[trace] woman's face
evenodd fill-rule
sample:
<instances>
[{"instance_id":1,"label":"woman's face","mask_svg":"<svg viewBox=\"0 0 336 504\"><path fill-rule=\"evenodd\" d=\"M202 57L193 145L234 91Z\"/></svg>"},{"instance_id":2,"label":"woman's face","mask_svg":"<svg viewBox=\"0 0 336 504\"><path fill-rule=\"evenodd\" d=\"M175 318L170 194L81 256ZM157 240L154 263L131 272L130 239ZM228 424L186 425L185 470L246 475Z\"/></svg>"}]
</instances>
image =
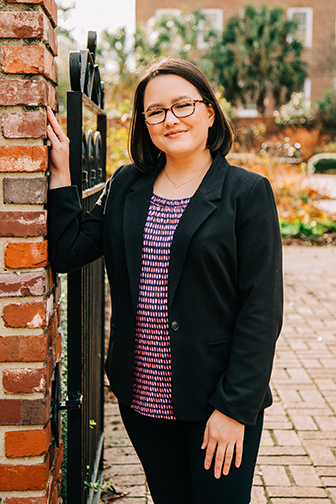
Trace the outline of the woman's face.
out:
<instances>
[{"instance_id":1,"label":"woman's face","mask_svg":"<svg viewBox=\"0 0 336 504\"><path fill-rule=\"evenodd\" d=\"M152 125L147 124L149 134L155 146L166 154L167 161L175 159L191 159L199 155L207 149L206 145L208 136L208 129L213 124L214 118L214 111L212 106L197 102L195 105L195 111L192 115L182 118L175 117L171 110L168 110L164 121L158 124ZM193 100L202 100L202 97L195 86L185 79L179 76L172 74L166 75L159 75L148 82L144 95L144 111L160 108L168 108L177 103Z\"/></svg>"}]
</instances>

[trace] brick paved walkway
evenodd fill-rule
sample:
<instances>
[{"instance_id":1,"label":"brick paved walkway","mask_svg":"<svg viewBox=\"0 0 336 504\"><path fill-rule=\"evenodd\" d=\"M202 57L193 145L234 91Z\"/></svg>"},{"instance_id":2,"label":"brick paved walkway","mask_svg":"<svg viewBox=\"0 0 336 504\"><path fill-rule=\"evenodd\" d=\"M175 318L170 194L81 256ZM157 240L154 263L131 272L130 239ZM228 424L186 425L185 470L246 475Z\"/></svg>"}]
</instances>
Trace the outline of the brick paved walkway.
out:
<instances>
[{"instance_id":1,"label":"brick paved walkway","mask_svg":"<svg viewBox=\"0 0 336 504\"><path fill-rule=\"evenodd\" d=\"M285 247L284 254L285 278L285 319L282 334L278 342L272 381L275 404L266 411L265 426L254 482L252 504L336 504L336 247ZM152 502L146 489L145 479L135 454L121 425L116 404L108 401L106 408L105 456L106 462L105 479L110 479L120 489L130 493L119 501L128 504L148 504Z\"/></svg>"}]
</instances>

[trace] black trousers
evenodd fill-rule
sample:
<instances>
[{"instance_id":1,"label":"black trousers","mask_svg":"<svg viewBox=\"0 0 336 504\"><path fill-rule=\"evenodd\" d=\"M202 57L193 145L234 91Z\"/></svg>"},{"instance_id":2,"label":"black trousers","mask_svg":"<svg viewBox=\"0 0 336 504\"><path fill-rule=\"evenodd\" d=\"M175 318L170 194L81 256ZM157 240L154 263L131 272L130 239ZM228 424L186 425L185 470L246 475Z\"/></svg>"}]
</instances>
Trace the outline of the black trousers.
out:
<instances>
[{"instance_id":1,"label":"black trousers","mask_svg":"<svg viewBox=\"0 0 336 504\"><path fill-rule=\"evenodd\" d=\"M127 432L144 469L154 504L249 504L251 497L251 488L263 424L263 411L259 415L255 426L246 426L245 432L242 464L238 470L232 463L229 474L218 479L214 478L214 469L213 465L208 471L204 469L205 450L201 450L205 426L205 422L187 422L156 419L138 414L129 407L119 405L121 416Z\"/></svg>"}]
</instances>

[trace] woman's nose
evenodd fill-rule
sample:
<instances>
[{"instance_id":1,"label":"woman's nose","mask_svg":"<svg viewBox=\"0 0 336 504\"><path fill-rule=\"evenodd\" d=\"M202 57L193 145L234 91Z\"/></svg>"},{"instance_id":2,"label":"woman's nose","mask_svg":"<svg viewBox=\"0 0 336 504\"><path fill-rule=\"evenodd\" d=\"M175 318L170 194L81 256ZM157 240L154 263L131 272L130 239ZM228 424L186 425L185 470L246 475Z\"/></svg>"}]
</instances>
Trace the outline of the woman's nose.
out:
<instances>
[{"instance_id":1,"label":"woman's nose","mask_svg":"<svg viewBox=\"0 0 336 504\"><path fill-rule=\"evenodd\" d=\"M173 113L171 110L167 110L165 121L165 123L169 125L170 124L175 124L180 121L179 120Z\"/></svg>"}]
</instances>

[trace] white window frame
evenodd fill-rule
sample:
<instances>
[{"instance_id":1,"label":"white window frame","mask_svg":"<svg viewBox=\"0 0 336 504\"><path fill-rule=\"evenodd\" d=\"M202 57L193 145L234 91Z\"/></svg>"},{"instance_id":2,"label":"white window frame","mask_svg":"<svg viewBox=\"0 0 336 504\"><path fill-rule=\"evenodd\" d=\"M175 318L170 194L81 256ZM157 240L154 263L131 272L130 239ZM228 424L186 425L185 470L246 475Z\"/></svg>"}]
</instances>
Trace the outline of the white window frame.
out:
<instances>
[{"instance_id":1,"label":"white window frame","mask_svg":"<svg viewBox=\"0 0 336 504\"><path fill-rule=\"evenodd\" d=\"M158 20L163 17L166 16L173 16L171 17L179 16L181 15L181 11L180 9L168 8L163 8L159 9L156 9L155 12L155 18Z\"/></svg>"},{"instance_id":2,"label":"white window frame","mask_svg":"<svg viewBox=\"0 0 336 504\"><path fill-rule=\"evenodd\" d=\"M305 40L303 41L303 45L308 48L311 48L313 44L313 8L309 7L291 7L287 9L287 15L288 19L292 20L294 16L295 13L305 13L306 15L306 25Z\"/></svg>"},{"instance_id":3,"label":"white window frame","mask_svg":"<svg viewBox=\"0 0 336 504\"><path fill-rule=\"evenodd\" d=\"M311 97L311 80L312 79L308 78L306 80L305 78L303 89L304 96L306 99L310 99Z\"/></svg>"},{"instance_id":4,"label":"white window frame","mask_svg":"<svg viewBox=\"0 0 336 504\"><path fill-rule=\"evenodd\" d=\"M205 9L201 9L201 13L207 17L207 16L215 14L214 19L215 17L215 23L211 26L217 30L217 31L222 32L223 30L223 9L221 8L203 8ZM203 35L200 33L198 37L197 44L197 48L200 49L207 49L209 44L205 41L204 40ZM205 23L202 19L199 24L199 26L200 30L204 29L204 25Z\"/></svg>"},{"instance_id":5,"label":"white window frame","mask_svg":"<svg viewBox=\"0 0 336 504\"><path fill-rule=\"evenodd\" d=\"M253 102L253 103L248 104L246 108L242 105L237 108L237 113L238 117L242 117L251 118L258 117L259 114L256 107L256 103Z\"/></svg>"}]
</instances>

